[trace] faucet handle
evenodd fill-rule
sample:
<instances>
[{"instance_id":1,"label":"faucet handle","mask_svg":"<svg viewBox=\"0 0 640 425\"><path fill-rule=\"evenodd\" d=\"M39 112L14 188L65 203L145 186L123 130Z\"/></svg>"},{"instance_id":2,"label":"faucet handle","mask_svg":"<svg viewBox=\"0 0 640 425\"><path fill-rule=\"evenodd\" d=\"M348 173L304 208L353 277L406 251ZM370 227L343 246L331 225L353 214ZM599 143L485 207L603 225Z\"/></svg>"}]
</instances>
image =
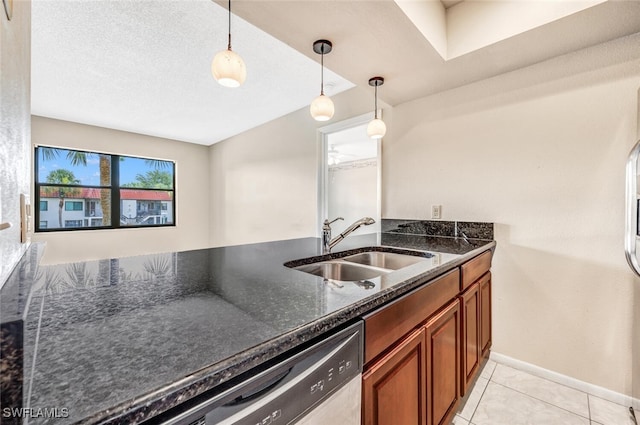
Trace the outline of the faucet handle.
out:
<instances>
[{"instance_id":1,"label":"faucet handle","mask_svg":"<svg viewBox=\"0 0 640 425\"><path fill-rule=\"evenodd\" d=\"M344 218L342 217L338 217L331 221L330 221L327 219L325 219L324 224L325 226L329 226L331 224L339 220L344 220Z\"/></svg>"}]
</instances>

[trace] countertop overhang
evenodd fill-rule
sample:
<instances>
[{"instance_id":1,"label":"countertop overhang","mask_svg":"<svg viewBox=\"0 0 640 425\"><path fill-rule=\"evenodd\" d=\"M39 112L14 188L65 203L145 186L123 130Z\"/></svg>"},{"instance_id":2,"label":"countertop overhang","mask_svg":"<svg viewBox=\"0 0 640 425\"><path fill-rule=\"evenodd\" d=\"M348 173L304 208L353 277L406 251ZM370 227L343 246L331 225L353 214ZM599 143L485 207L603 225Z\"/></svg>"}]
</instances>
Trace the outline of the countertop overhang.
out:
<instances>
[{"instance_id":1,"label":"countertop overhang","mask_svg":"<svg viewBox=\"0 0 640 425\"><path fill-rule=\"evenodd\" d=\"M10 286L2 289L3 323L22 321L24 384L20 383L25 407L68 409L68 416L56 419L55 423L110 424L138 423L154 417L258 367L339 327L420 286L496 245L490 240L391 233L347 237L333 252L383 246L431 252L435 254L430 260L372 279L376 286L369 290L348 282L340 287L324 283L322 278L286 267L285 262L321 255L320 239L309 238L41 267L33 275L33 288L19 294ZM31 419L35 424L48 422Z\"/></svg>"}]
</instances>

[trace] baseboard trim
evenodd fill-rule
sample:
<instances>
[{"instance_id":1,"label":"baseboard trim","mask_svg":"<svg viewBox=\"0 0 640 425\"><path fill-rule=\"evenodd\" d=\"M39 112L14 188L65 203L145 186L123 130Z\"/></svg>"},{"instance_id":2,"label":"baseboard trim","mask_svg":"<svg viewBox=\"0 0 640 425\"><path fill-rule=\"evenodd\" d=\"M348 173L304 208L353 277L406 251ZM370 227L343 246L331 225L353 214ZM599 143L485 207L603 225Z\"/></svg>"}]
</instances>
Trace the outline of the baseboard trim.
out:
<instances>
[{"instance_id":1,"label":"baseboard trim","mask_svg":"<svg viewBox=\"0 0 640 425\"><path fill-rule=\"evenodd\" d=\"M640 399L636 398L620 393L583 381L528 363L502 354L491 351L490 355L490 359L498 363L506 365L514 368L548 380L595 396L625 406L634 406L635 410L640 404Z\"/></svg>"}]
</instances>

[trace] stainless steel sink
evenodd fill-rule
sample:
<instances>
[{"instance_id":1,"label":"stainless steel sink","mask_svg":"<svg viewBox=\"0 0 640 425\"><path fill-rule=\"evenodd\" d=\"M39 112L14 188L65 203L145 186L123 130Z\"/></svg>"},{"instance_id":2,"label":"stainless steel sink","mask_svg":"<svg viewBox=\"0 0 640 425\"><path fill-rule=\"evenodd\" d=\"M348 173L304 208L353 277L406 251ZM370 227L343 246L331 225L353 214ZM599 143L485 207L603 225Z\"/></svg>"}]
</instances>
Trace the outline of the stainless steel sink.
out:
<instances>
[{"instance_id":1,"label":"stainless steel sink","mask_svg":"<svg viewBox=\"0 0 640 425\"><path fill-rule=\"evenodd\" d=\"M389 270L382 270L377 268L362 266L345 262L338 260L331 260L293 267L298 270L328 279L342 281L360 281L375 278L390 272Z\"/></svg>"},{"instance_id":2,"label":"stainless steel sink","mask_svg":"<svg viewBox=\"0 0 640 425\"><path fill-rule=\"evenodd\" d=\"M374 284L367 279L373 279L400 269L429 260L433 255L429 253L419 253L418 255L404 254L395 252L377 251L365 251L356 254L346 255L342 257L300 265L295 265L296 262L291 262L284 264L288 267L318 276L328 280L337 281L355 282L357 284L366 284L364 289L369 289Z\"/></svg>"},{"instance_id":3,"label":"stainless steel sink","mask_svg":"<svg viewBox=\"0 0 640 425\"><path fill-rule=\"evenodd\" d=\"M370 252L365 252L341 258L342 260L355 263L382 268L392 270L396 270L421 262L426 261L432 256L425 253L425 257L393 253L389 252L372 251Z\"/></svg>"}]
</instances>

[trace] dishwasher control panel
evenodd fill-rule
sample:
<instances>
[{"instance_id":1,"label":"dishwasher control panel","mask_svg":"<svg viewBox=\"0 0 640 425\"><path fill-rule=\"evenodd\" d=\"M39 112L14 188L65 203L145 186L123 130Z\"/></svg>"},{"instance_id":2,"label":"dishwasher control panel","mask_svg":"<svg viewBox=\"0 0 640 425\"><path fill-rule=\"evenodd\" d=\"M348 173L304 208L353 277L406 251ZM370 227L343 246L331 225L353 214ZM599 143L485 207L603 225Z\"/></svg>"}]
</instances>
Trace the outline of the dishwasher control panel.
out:
<instances>
[{"instance_id":1,"label":"dishwasher control panel","mask_svg":"<svg viewBox=\"0 0 640 425\"><path fill-rule=\"evenodd\" d=\"M162 424L171 425L288 425L296 422L353 379L360 379L363 363L363 322L360 321L285 359L268 369L186 411L178 414Z\"/></svg>"},{"instance_id":2,"label":"dishwasher control panel","mask_svg":"<svg viewBox=\"0 0 640 425\"><path fill-rule=\"evenodd\" d=\"M248 401L245 407L230 416L223 408L206 415L206 425L286 425L292 423L307 413L361 372L361 340L363 335L361 331L349 332L319 343L302 353L297 359L275 366L275 368L289 371L279 384L274 386L261 397Z\"/></svg>"}]
</instances>

